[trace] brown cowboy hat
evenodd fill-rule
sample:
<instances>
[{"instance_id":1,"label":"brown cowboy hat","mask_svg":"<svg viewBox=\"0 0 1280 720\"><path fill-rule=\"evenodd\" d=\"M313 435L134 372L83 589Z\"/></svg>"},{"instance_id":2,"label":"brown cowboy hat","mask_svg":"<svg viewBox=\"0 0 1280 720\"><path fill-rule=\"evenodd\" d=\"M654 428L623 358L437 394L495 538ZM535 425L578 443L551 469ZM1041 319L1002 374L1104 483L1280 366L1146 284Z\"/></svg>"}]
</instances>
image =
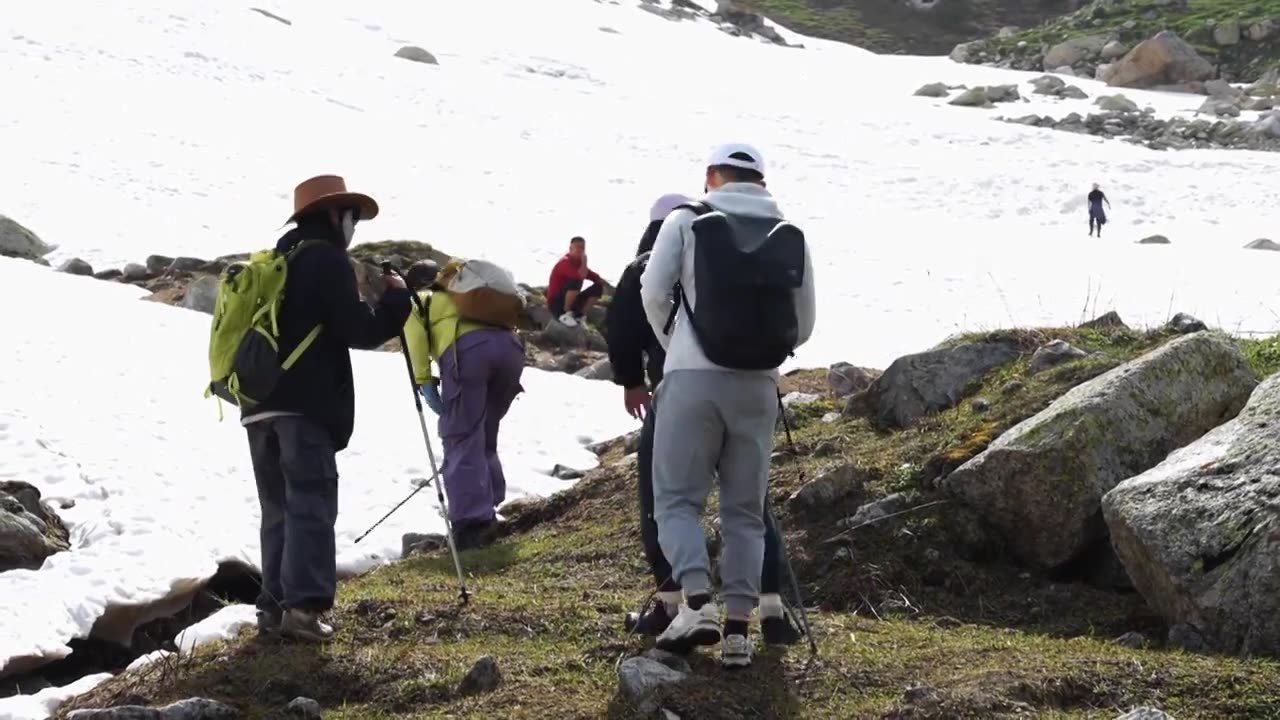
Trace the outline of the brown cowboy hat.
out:
<instances>
[{"instance_id":1,"label":"brown cowboy hat","mask_svg":"<svg viewBox=\"0 0 1280 720\"><path fill-rule=\"evenodd\" d=\"M341 177L334 175L322 175L308 179L297 186L294 191L294 213L290 216L289 221L294 221L301 215L312 210L324 208L359 208L359 220L368 221L377 216L379 209L377 202L367 195L347 191L345 180Z\"/></svg>"}]
</instances>

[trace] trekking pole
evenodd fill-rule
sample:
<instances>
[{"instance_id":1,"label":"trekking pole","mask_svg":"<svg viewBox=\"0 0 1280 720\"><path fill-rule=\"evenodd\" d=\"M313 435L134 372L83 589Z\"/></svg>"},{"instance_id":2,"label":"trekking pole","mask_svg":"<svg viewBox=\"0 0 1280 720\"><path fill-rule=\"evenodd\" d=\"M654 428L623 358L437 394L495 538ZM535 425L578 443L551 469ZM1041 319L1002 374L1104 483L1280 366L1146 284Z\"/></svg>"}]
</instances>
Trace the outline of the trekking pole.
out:
<instances>
[{"instance_id":1,"label":"trekking pole","mask_svg":"<svg viewBox=\"0 0 1280 720\"><path fill-rule=\"evenodd\" d=\"M382 517L377 521L366 531L353 541L357 544L367 537L374 530L419 492L430 483L428 482L420 485Z\"/></svg>"},{"instance_id":2,"label":"trekking pole","mask_svg":"<svg viewBox=\"0 0 1280 720\"><path fill-rule=\"evenodd\" d=\"M772 520L778 539L780 553L795 596L796 604L804 630L805 634L809 641L811 655L816 656L818 652L817 644L812 632L797 577L793 569L786 546L784 532L772 508L772 504L766 492L765 503L765 513ZM778 405L783 423L789 451L794 457L795 451L790 425L780 391L778 391Z\"/></svg>"},{"instance_id":3,"label":"trekking pole","mask_svg":"<svg viewBox=\"0 0 1280 720\"><path fill-rule=\"evenodd\" d=\"M432 476L427 484L435 483L437 495L446 529L446 540L450 550L460 586L459 598L464 605L468 603L470 595L466 587L463 571L448 515L448 505L442 487L442 483L430 438L421 399L417 386L411 358L403 330L402 328L398 336L407 369L411 392L413 397L432 472ZM382 268L385 275L393 274L390 262L382 262ZM424 485L413 492L421 489Z\"/></svg>"}]
</instances>

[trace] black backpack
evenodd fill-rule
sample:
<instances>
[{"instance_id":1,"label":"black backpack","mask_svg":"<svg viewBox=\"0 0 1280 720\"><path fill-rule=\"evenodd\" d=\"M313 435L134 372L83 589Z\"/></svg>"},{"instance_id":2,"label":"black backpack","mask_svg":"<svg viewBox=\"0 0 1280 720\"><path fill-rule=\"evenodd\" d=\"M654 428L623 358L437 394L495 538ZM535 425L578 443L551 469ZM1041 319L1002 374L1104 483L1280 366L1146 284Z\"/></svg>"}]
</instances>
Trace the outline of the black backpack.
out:
<instances>
[{"instance_id":1,"label":"black backpack","mask_svg":"<svg viewBox=\"0 0 1280 720\"><path fill-rule=\"evenodd\" d=\"M696 315L678 281L674 287L675 305L663 331L669 335L677 313L683 306L706 358L720 367L742 370L769 370L778 368L793 352L800 338L793 293L803 284L805 268L805 236L799 228L784 219L728 215L700 201L681 205L677 209L692 209L697 215L691 226L696 239L694 254L694 277L697 290Z\"/></svg>"}]
</instances>

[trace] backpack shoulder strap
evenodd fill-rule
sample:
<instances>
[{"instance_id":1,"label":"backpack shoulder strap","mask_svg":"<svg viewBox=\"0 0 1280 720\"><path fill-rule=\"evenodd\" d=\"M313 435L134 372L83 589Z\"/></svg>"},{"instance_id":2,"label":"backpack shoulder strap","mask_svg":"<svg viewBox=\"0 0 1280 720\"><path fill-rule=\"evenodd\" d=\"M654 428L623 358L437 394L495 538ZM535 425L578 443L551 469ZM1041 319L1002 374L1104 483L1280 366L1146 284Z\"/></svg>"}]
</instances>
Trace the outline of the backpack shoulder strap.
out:
<instances>
[{"instance_id":1,"label":"backpack shoulder strap","mask_svg":"<svg viewBox=\"0 0 1280 720\"><path fill-rule=\"evenodd\" d=\"M699 217L716 211L716 209L703 201L698 200L680 204L672 210L685 209L692 210Z\"/></svg>"}]
</instances>

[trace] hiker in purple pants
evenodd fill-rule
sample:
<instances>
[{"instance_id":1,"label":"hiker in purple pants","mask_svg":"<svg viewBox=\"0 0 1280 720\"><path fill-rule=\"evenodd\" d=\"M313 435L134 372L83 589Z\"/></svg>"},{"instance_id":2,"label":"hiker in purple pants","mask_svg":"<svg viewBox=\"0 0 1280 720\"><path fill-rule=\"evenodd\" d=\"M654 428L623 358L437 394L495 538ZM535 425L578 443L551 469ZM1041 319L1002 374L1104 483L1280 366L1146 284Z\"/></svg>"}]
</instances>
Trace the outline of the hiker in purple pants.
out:
<instances>
[{"instance_id":1,"label":"hiker in purple pants","mask_svg":"<svg viewBox=\"0 0 1280 720\"><path fill-rule=\"evenodd\" d=\"M516 396L523 390L520 384L525 359L523 347L514 331L461 318L457 306L447 291L433 291L440 268L433 262L421 261L410 267L404 279L416 298L404 329L404 337L414 371L414 380L427 405L439 416L439 432L444 450L440 469L448 501L450 521L459 550L490 544L497 536L496 507L505 500L506 482L497 450L499 427ZM432 372L433 360L440 366L438 377Z\"/></svg>"},{"instance_id":2,"label":"hiker in purple pants","mask_svg":"<svg viewBox=\"0 0 1280 720\"><path fill-rule=\"evenodd\" d=\"M439 359L443 410L439 422L439 433L445 450L441 471L450 503L449 514L461 544L474 537L475 541L464 544L473 546L487 544L496 529L496 507L505 500L506 482L497 447L499 426L515 398L522 390L520 382L525 360L524 352L515 334L509 330L485 328L462 334Z\"/></svg>"}]
</instances>

